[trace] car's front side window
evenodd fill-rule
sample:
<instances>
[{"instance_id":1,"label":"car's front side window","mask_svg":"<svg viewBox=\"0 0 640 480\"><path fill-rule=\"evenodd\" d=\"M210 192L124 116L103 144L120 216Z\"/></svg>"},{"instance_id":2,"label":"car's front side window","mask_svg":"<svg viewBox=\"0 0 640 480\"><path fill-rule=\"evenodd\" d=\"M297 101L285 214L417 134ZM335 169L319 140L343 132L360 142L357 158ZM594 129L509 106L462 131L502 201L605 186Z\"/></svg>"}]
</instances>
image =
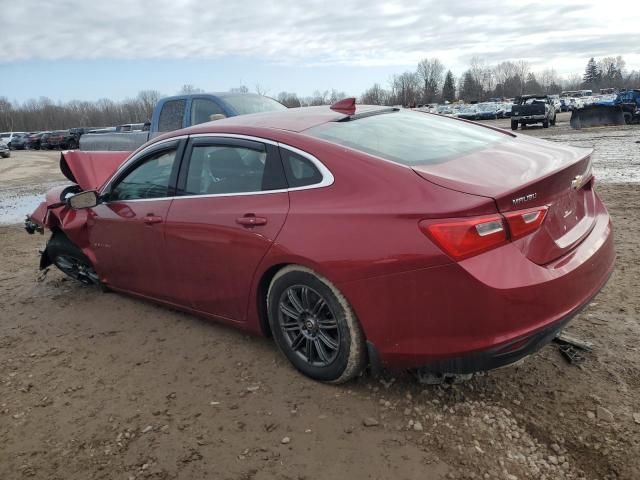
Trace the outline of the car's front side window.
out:
<instances>
[{"instance_id":1,"label":"car's front side window","mask_svg":"<svg viewBox=\"0 0 640 480\"><path fill-rule=\"evenodd\" d=\"M172 196L171 176L176 158L176 149L166 150L153 154L119 180L117 182L109 194L109 201L117 201L158 198Z\"/></svg>"}]
</instances>

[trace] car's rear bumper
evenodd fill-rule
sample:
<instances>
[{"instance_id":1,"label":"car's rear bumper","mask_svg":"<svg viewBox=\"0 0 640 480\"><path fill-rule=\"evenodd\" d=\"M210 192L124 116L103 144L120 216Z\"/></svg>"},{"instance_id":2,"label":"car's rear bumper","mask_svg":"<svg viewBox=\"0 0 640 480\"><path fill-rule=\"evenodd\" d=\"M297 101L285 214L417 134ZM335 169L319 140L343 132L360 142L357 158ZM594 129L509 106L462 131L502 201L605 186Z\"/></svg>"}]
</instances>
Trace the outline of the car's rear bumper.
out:
<instances>
[{"instance_id":1,"label":"car's rear bumper","mask_svg":"<svg viewBox=\"0 0 640 480\"><path fill-rule=\"evenodd\" d=\"M544 121L547 117L543 114L539 115L523 115L513 116L511 117L513 121L533 122L537 122Z\"/></svg>"},{"instance_id":2,"label":"car's rear bumper","mask_svg":"<svg viewBox=\"0 0 640 480\"><path fill-rule=\"evenodd\" d=\"M487 349L470 353L462 356L442 359L433 361L419 368L425 372L439 373L465 374L496 369L513 364L537 352L552 341L574 317L578 315L588 304L593 296L583 304L566 316L546 326L540 330L530 334Z\"/></svg>"},{"instance_id":3,"label":"car's rear bumper","mask_svg":"<svg viewBox=\"0 0 640 480\"><path fill-rule=\"evenodd\" d=\"M478 256L456 263L346 283L339 286L352 305L361 322L368 340L374 347L383 365L400 368L426 367L431 370L447 369L445 373L459 373L484 370L511 363L541 348L603 287L613 270L615 255L612 230L608 213L599 201L594 229L578 246L562 257L546 265L537 265L526 258L515 244L509 244Z\"/></svg>"}]
</instances>

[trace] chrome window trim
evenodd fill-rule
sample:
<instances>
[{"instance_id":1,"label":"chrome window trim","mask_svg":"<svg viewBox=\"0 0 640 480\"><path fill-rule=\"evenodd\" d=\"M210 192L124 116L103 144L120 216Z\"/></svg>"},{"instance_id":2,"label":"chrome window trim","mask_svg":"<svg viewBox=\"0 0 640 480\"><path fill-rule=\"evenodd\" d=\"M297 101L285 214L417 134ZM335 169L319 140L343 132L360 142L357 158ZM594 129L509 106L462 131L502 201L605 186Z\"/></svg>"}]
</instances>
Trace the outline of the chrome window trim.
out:
<instances>
[{"instance_id":1,"label":"chrome window trim","mask_svg":"<svg viewBox=\"0 0 640 480\"><path fill-rule=\"evenodd\" d=\"M162 140L146 147L119 167L100 193L103 194L110 186L121 171L134 162L146 153L146 151L160 144L176 140L187 138L200 138L213 137L228 138L254 141L270 145L289 150L307 159L318 169L321 174L322 178L321 182L306 186L272 190L216 194L188 195L165 197L159 197L147 199L134 199L119 202L141 202L200 198L221 197L246 196L251 195L262 195L297 191L328 187L334 183L335 179L332 173L323 163L310 153L284 143L278 142L268 139L248 135L238 134L214 133L206 133L202 134L184 135ZM103 202L108 205L111 202Z\"/></svg>"}]
</instances>

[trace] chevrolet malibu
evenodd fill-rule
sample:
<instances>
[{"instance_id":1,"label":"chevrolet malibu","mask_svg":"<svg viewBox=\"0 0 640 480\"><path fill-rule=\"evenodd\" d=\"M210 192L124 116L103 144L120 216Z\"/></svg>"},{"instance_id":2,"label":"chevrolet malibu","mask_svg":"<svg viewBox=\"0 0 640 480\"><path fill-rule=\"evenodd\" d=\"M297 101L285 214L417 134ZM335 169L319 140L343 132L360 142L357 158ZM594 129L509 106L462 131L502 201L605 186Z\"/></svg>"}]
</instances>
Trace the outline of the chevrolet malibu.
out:
<instances>
[{"instance_id":1,"label":"chevrolet malibu","mask_svg":"<svg viewBox=\"0 0 640 480\"><path fill-rule=\"evenodd\" d=\"M351 98L328 107L313 107L235 117L165 134L133 152L62 152L61 169L74 185L53 190L25 223L29 232L51 230L52 235L41 258L41 269L53 264L78 281L147 299L271 337L295 368L311 378L328 382L347 382L368 366L415 370L429 374L465 374L509 365L540 349L554 337L606 283L614 265L614 244L609 214L595 192L590 150L565 146L461 120L394 108L355 105Z\"/></svg>"}]
</instances>

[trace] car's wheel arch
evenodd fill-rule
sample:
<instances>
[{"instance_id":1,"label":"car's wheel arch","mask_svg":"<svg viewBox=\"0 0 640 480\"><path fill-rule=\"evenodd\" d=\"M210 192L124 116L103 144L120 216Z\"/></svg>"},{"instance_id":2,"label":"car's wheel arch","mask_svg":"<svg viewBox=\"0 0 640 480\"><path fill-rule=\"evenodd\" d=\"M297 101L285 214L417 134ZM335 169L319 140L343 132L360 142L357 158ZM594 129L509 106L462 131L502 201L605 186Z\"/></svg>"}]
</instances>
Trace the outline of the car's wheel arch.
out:
<instances>
[{"instance_id":1,"label":"car's wheel arch","mask_svg":"<svg viewBox=\"0 0 640 480\"><path fill-rule=\"evenodd\" d=\"M263 265L260 269L260 273L256 277L257 279L254 290L253 301L256 310L259 332L266 337L271 337L272 333L269 325L267 309L267 294L272 281L276 274L286 267L295 266L306 268L335 285L337 284L332 277L331 273L317 263L305 258L294 257L286 259L282 258L275 259L267 264ZM357 311L353 313L357 316Z\"/></svg>"}]
</instances>

